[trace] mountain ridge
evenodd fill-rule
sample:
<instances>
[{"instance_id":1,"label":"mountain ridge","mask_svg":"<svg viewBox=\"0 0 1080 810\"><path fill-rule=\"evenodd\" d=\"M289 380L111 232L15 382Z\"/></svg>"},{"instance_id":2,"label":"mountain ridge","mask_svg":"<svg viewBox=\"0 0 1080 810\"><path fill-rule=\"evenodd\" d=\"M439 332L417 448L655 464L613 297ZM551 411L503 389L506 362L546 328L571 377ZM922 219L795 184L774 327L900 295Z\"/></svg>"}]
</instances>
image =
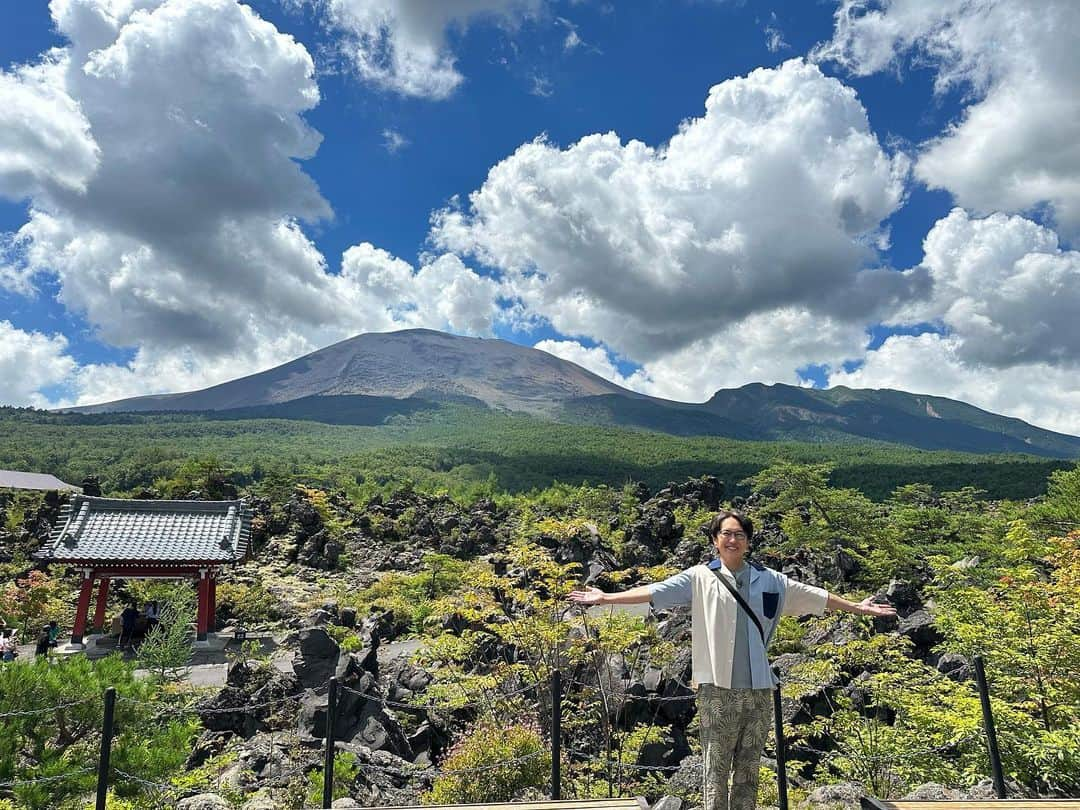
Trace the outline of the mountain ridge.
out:
<instances>
[{"instance_id":1,"label":"mountain ridge","mask_svg":"<svg viewBox=\"0 0 1080 810\"><path fill-rule=\"evenodd\" d=\"M751 440L880 441L927 449L949 449L985 453L1024 453L1063 458L1080 457L1080 439L986 411L957 400L890 389L806 388L782 384L751 383L738 388L717 390L705 403L686 403L648 396L619 386L571 362L542 351L503 340L456 336L426 328L394 332L361 334L267 370L196 391L145 396L67 409L83 413L193 411L219 412L223 418L288 418L351 424L378 424L380 419L452 402L525 413L556 421L603 424L640 428L678 435L712 435Z\"/></svg>"}]
</instances>

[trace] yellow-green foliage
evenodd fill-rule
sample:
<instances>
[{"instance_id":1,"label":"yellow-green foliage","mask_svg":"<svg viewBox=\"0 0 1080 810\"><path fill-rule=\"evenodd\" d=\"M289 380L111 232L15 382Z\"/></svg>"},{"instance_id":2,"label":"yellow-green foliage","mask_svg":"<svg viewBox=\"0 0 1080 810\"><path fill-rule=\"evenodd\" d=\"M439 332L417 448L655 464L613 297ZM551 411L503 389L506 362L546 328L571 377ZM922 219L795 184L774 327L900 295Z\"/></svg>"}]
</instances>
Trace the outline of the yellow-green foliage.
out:
<instances>
[{"instance_id":1,"label":"yellow-green foliage","mask_svg":"<svg viewBox=\"0 0 1080 810\"><path fill-rule=\"evenodd\" d=\"M364 645L364 640L359 637L354 629L331 624L324 627L327 632L338 644L341 650L345 652L354 652L361 649Z\"/></svg>"},{"instance_id":2,"label":"yellow-green foliage","mask_svg":"<svg viewBox=\"0 0 1080 810\"><path fill-rule=\"evenodd\" d=\"M278 600L258 582L250 585L225 581L218 584L216 594L217 611L223 616L234 618L246 625L251 625L274 620L280 617Z\"/></svg>"},{"instance_id":3,"label":"yellow-green foliage","mask_svg":"<svg viewBox=\"0 0 1080 810\"><path fill-rule=\"evenodd\" d=\"M63 621L71 608L69 596L70 586L60 579L51 576L41 571L33 570L23 578L5 584L0 590L0 615L11 625L17 626L24 635L23 642L30 640L30 636L51 620Z\"/></svg>"},{"instance_id":4,"label":"yellow-green foliage","mask_svg":"<svg viewBox=\"0 0 1080 810\"><path fill-rule=\"evenodd\" d=\"M1021 780L1072 793L1080 790L1080 757L1076 743L1080 736L1080 606L1080 533L1040 540L1025 524L1012 522L1005 534L998 558L973 567L953 567L938 561L934 592L936 625L947 637L941 648L969 656L983 654L995 704L1006 767Z\"/></svg>"},{"instance_id":5,"label":"yellow-green foliage","mask_svg":"<svg viewBox=\"0 0 1080 810\"><path fill-rule=\"evenodd\" d=\"M701 530L706 529L714 516L714 512L705 508L692 508L680 505L675 509L673 514L676 522L684 527L684 536L691 539L700 539L703 544L706 540L706 533Z\"/></svg>"},{"instance_id":6,"label":"yellow-green foliage","mask_svg":"<svg viewBox=\"0 0 1080 810\"><path fill-rule=\"evenodd\" d=\"M368 588L361 590L344 590L339 593L339 601L357 608L362 615L377 611L391 611L395 622L420 632L426 618L433 613L433 605L438 598L457 593L475 572L486 567L478 563L467 563L443 554L429 553L424 558L421 571L409 574L390 571Z\"/></svg>"},{"instance_id":7,"label":"yellow-green foliage","mask_svg":"<svg viewBox=\"0 0 1080 810\"><path fill-rule=\"evenodd\" d=\"M504 727L482 724L473 728L455 743L440 766L441 774L422 798L424 804L459 804L485 802L509 801L527 788L542 788L550 771L550 754L538 731L534 728L518 725ZM486 768L480 771L464 772L476 768Z\"/></svg>"},{"instance_id":8,"label":"yellow-green foliage","mask_svg":"<svg viewBox=\"0 0 1080 810\"><path fill-rule=\"evenodd\" d=\"M785 653L798 652L802 649L802 644L807 632L807 624L792 616L782 616L778 621L774 635L769 648L770 655L774 658Z\"/></svg>"},{"instance_id":9,"label":"yellow-green foliage","mask_svg":"<svg viewBox=\"0 0 1080 810\"><path fill-rule=\"evenodd\" d=\"M296 492L309 501L315 509L331 537L340 538L349 524L339 513L330 502L328 493L323 489L297 485Z\"/></svg>"},{"instance_id":10,"label":"yellow-green foliage","mask_svg":"<svg viewBox=\"0 0 1080 810\"><path fill-rule=\"evenodd\" d=\"M243 802L245 796L241 791L233 789L218 781L218 777L238 759L235 751L226 751L209 759L200 767L178 774L172 778L171 782L178 792L185 795L207 792L215 792L235 806Z\"/></svg>"}]
</instances>

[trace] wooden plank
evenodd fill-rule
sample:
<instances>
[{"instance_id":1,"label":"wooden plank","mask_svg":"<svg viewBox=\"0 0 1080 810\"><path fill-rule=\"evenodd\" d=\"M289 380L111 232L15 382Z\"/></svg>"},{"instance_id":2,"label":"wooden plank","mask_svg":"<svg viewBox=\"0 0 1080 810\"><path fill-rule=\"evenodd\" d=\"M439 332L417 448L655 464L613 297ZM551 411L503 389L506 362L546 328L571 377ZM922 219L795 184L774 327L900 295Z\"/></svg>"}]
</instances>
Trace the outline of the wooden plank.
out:
<instances>
[{"instance_id":1,"label":"wooden plank","mask_svg":"<svg viewBox=\"0 0 1080 810\"><path fill-rule=\"evenodd\" d=\"M637 796L628 798L608 799L563 799L556 801L504 801L493 804L469 805L411 805L404 807L361 808L363 810L453 810L458 807L467 810L648 810L649 804L644 798Z\"/></svg>"},{"instance_id":2,"label":"wooden plank","mask_svg":"<svg viewBox=\"0 0 1080 810\"><path fill-rule=\"evenodd\" d=\"M969 800L955 801L891 801L875 800L875 804L887 810L1023 810L1028 807L1037 810L1080 810L1080 800L1046 799L1017 799L1009 800L973 801Z\"/></svg>"}]
</instances>

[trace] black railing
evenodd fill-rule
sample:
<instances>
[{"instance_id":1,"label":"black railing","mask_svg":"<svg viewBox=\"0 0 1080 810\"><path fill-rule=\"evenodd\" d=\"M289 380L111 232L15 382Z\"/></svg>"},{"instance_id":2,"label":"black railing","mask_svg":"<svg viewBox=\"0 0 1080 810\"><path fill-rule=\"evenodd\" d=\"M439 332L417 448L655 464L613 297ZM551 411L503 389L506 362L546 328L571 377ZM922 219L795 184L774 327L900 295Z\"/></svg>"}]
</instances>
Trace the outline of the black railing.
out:
<instances>
[{"instance_id":1,"label":"black railing","mask_svg":"<svg viewBox=\"0 0 1080 810\"><path fill-rule=\"evenodd\" d=\"M550 691L550 709L547 730L550 749L476 767L459 769L436 769L408 764L392 767L371 762L360 764L361 770L392 771L405 777L422 776L430 779L445 775L466 775L527 762L546 753L551 757L549 795L554 801L561 797L561 766L563 752L582 758L596 758L596 754L563 745L562 710L564 679L560 671L554 670L548 684L533 684L493 694L491 699L507 699L531 691L537 698L545 685ZM443 704L404 703L387 699L375 694L357 692L341 684L333 676L328 685L325 732L322 768L322 807L329 807L333 799L336 740L337 711L342 691L381 703L386 706L418 711L435 709L490 708L490 701ZM111 763L116 700L129 701L110 687L104 693L96 790L96 809L105 810L109 786L115 785L115 777L158 792L162 797L179 795L175 786L155 782L125 772ZM977 656L973 660L976 684L982 708L982 730L987 745L996 796L1005 799L1006 793L1003 772L983 659ZM778 803L781 810L787 810L788 805L785 743L781 704L781 687L774 688L775 749L777 768ZM287 695L255 704L224 708L188 707L201 716L216 713L247 713L295 702L296 696ZM50 783L87 775L93 768L82 769L39 778L0 782L0 795L20 786ZM58 711L87 701L0 713L0 718L24 717ZM649 765L620 763L617 768L647 772L671 772L681 769L682 765ZM279 780L318 770L318 764L308 764L286 771L270 772L270 779ZM693 693L669 696L626 695L627 698L666 702L695 700ZM866 799L864 807L877 807L876 800ZM270 761L274 755L274 744L271 738ZM571 680L572 684L594 686Z\"/></svg>"}]
</instances>

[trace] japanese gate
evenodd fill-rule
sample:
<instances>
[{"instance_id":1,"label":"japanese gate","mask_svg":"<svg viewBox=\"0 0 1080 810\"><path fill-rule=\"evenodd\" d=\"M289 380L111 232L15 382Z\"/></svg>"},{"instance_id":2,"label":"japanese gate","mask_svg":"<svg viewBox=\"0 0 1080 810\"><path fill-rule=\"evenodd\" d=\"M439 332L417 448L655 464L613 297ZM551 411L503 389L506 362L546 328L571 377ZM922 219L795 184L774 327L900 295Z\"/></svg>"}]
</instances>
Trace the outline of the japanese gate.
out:
<instances>
[{"instance_id":1,"label":"japanese gate","mask_svg":"<svg viewBox=\"0 0 1080 810\"><path fill-rule=\"evenodd\" d=\"M110 579L190 579L196 581L198 596L197 641L203 642L215 626L216 581L221 567L241 562L249 551L251 514L244 501L127 500L75 495L62 510L46 547L34 555L43 562L70 566L81 571L82 579L70 648L82 648L91 600L96 584L97 597L92 626L99 631L104 625Z\"/></svg>"}]
</instances>

